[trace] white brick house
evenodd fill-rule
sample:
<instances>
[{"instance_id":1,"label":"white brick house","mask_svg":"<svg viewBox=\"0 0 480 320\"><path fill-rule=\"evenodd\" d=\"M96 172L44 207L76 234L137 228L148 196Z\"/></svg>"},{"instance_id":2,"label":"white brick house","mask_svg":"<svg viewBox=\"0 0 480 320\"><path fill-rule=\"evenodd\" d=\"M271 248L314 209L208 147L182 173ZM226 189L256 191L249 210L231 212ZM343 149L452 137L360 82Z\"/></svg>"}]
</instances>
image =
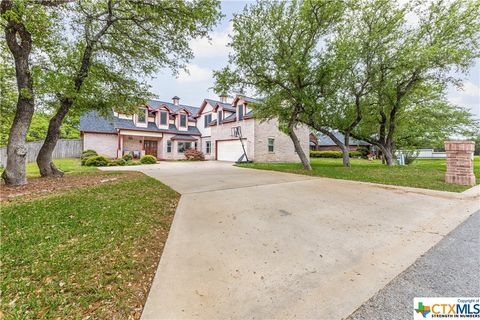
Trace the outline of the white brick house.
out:
<instances>
[{"instance_id":1,"label":"white brick house","mask_svg":"<svg viewBox=\"0 0 480 320\"><path fill-rule=\"evenodd\" d=\"M226 96L221 96L220 101L205 99L199 107L180 105L178 97L174 97L172 103L154 100L149 101L146 105L139 108L139 113L132 115L127 115L114 112L108 117L101 117L95 112L86 113L81 116L80 123L80 129L83 140L84 150L91 149L95 150L100 154L113 158L121 157L124 153L132 153L139 156L149 154L161 159L184 159L184 151L189 148L200 150L204 153L206 159L216 160L235 161L242 157L244 148L248 159L257 162L300 162L299 158L289 137L285 134L279 131L275 120L261 122L253 117L253 111L250 106L256 100L238 95L231 103L226 103ZM295 130L306 154L309 149L309 131L307 127L303 126ZM240 128L242 135L243 147L238 136L234 136L234 128Z\"/></svg>"}]
</instances>

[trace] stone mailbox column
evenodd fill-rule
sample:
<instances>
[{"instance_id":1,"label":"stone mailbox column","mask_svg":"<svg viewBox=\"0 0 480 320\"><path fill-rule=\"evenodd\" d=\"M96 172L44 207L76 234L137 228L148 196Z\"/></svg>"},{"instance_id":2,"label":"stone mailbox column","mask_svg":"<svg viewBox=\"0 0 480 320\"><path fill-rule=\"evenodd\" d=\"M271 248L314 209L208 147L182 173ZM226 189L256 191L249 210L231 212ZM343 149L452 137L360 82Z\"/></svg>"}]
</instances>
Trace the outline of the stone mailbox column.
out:
<instances>
[{"instance_id":1,"label":"stone mailbox column","mask_svg":"<svg viewBox=\"0 0 480 320\"><path fill-rule=\"evenodd\" d=\"M468 185L472 186L475 185L476 181L473 171L473 154L475 147L475 143L472 141L445 141L445 149L447 156L447 167L445 179L445 183L450 183L462 185Z\"/></svg>"}]
</instances>

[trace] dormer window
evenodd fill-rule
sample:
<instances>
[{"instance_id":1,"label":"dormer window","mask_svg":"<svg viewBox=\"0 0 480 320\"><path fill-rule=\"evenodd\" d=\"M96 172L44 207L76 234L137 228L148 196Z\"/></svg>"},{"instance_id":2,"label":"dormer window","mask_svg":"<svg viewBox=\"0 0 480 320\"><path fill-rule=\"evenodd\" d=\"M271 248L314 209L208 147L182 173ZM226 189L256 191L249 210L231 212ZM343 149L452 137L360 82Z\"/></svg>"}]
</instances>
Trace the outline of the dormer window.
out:
<instances>
[{"instance_id":1,"label":"dormer window","mask_svg":"<svg viewBox=\"0 0 480 320\"><path fill-rule=\"evenodd\" d=\"M243 105L239 105L238 108L238 120L243 120L244 114L244 107Z\"/></svg>"},{"instance_id":2,"label":"dormer window","mask_svg":"<svg viewBox=\"0 0 480 320\"><path fill-rule=\"evenodd\" d=\"M137 113L137 123L144 124L146 123L146 109L142 108L141 107Z\"/></svg>"},{"instance_id":3,"label":"dormer window","mask_svg":"<svg viewBox=\"0 0 480 320\"><path fill-rule=\"evenodd\" d=\"M220 110L218 113L218 122L219 124L222 123L223 119L223 112Z\"/></svg>"},{"instance_id":4,"label":"dormer window","mask_svg":"<svg viewBox=\"0 0 480 320\"><path fill-rule=\"evenodd\" d=\"M187 125L187 115L184 114L180 114L180 127L186 127Z\"/></svg>"},{"instance_id":5,"label":"dormer window","mask_svg":"<svg viewBox=\"0 0 480 320\"><path fill-rule=\"evenodd\" d=\"M204 126L206 129L209 125L209 124L212 120L212 114L206 114L204 117Z\"/></svg>"},{"instance_id":6,"label":"dormer window","mask_svg":"<svg viewBox=\"0 0 480 320\"><path fill-rule=\"evenodd\" d=\"M160 125L167 125L168 121L168 115L167 111L160 111Z\"/></svg>"}]
</instances>

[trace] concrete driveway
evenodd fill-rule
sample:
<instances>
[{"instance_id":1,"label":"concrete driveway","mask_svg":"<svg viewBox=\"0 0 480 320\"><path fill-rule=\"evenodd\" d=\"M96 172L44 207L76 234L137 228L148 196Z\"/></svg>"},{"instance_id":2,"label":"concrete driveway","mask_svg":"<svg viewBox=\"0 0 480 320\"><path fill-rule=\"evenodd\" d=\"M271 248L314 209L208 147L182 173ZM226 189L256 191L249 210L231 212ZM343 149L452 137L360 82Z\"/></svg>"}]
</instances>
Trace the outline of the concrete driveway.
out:
<instances>
[{"instance_id":1,"label":"concrete driveway","mask_svg":"<svg viewBox=\"0 0 480 320\"><path fill-rule=\"evenodd\" d=\"M141 319L341 319L349 315L458 225L479 208L478 197L419 189L403 188L232 167L231 163L213 162L164 162L157 165L136 167L141 171L167 184L182 194L166 245Z\"/></svg>"}]
</instances>

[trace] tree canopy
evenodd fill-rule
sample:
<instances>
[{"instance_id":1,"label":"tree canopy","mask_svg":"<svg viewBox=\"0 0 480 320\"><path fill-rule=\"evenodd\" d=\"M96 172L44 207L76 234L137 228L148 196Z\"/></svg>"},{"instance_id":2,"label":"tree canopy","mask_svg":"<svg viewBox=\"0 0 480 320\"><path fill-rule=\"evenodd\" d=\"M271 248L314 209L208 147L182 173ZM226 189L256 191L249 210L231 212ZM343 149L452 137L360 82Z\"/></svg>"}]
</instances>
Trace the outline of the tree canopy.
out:
<instances>
[{"instance_id":1,"label":"tree canopy","mask_svg":"<svg viewBox=\"0 0 480 320\"><path fill-rule=\"evenodd\" d=\"M319 94L315 89L322 80L325 71L321 63L322 41L332 27L341 17L344 6L341 1L320 1L264 2L260 1L248 7L241 13L234 17L232 40L229 44L233 52L230 56L229 65L224 69L215 73L216 81L215 90L219 93L224 93L230 90L252 90L255 94L265 98L254 106L256 118L266 120L274 118L278 119L280 126L291 138L305 169L311 169L309 162L300 145L294 129L299 125L299 116L305 108L305 103L314 98Z\"/></svg>"}]
</instances>

